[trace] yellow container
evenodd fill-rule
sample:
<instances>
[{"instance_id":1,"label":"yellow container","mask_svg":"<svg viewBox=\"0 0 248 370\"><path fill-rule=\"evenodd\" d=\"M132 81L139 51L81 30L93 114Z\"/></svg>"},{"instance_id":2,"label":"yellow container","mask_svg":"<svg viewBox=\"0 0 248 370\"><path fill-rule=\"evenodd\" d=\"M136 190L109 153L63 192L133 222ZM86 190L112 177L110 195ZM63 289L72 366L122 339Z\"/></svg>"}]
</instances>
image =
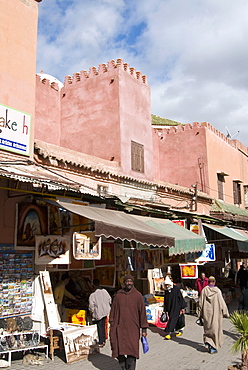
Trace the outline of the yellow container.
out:
<instances>
[{"instance_id":1,"label":"yellow container","mask_svg":"<svg viewBox=\"0 0 248 370\"><path fill-rule=\"evenodd\" d=\"M86 320L87 314L86 310L70 309L66 309L66 322L70 322L76 324L86 325Z\"/></svg>"}]
</instances>

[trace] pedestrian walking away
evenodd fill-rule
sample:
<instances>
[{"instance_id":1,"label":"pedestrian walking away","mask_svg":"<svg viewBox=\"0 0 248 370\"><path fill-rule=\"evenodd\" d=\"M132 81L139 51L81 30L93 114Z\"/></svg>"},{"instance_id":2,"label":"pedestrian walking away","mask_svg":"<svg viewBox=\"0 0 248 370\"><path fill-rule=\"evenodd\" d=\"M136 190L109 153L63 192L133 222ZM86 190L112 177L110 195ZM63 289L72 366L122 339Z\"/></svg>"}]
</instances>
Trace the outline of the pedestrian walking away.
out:
<instances>
[{"instance_id":1,"label":"pedestrian walking away","mask_svg":"<svg viewBox=\"0 0 248 370\"><path fill-rule=\"evenodd\" d=\"M103 347L106 342L106 331L105 327L107 315L109 314L111 306L111 298L108 292L104 289L100 287L100 283L98 279L93 279L93 285L95 286L95 290L89 297L89 310L92 316L93 323L97 325L97 328L99 340L99 347Z\"/></svg>"},{"instance_id":2,"label":"pedestrian walking away","mask_svg":"<svg viewBox=\"0 0 248 370\"><path fill-rule=\"evenodd\" d=\"M243 289L240 296L238 300L239 302L238 309L239 311L243 310L248 311L248 288L244 288L246 289Z\"/></svg>"},{"instance_id":3,"label":"pedestrian walking away","mask_svg":"<svg viewBox=\"0 0 248 370\"><path fill-rule=\"evenodd\" d=\"M208 352L212 354L217 352L217 350L223 343L222 317L229 317L229 312L221 292L219 288L215 286L216 281L214 277L210 275L209 280L209 285L204 288L201 293L199 303L199 318L203 320L203 330L204 328L203 340L205 345L208 349Z\"/></svg>"},{"instance_id":4,"label":"pedestrian walking away","mask_svg":"<svg viewBox=\"0 0 248 370\"><path fill-rule=\"evenodd\" d=\"M248 275L247 270L246 270L244 265L242 264L240 267L240 268L237 274L237 282L239 283L241 292L247 287L248 277Z\"/></svg>"},{"instance_id":5,"label":"pedestrian walking away","mask_svg":"<svg viewBox=\"0 0 248 370\"><path fill-rule=\"evenodd\" d=\"M183 329L182 325L179 325L179 321L181 321L180 315L184 315L184 310L186 306L186 303L183 298L180 290L177 286L173 284L172 280L167 276L166 277L163 284L165 289L164 296L164 311L169 315L169 320L165 329L165 339L171 339L172 332L176 332L176 336L181 336L183 333Z\"/></svg>"},{"instance_id":6,"label":"pedestrian walking away","mask_svg":"<svg viewBox=\"0 0 248 370\"><path fill-rule=\"evenodd\" d=\"M124 278L124 288L119 290L114 298L109 317L110 325L110 341L112 352L112 357L118 359L120 365L123 370L134 370L136 367L136 361L139 357L139 344L141 335L145 337L147 336L147 332L148 322L147 322L145 306L143 298L141 294L134 286L134 279L132 275L128 274Z\"/></svg>"}]
</instances>

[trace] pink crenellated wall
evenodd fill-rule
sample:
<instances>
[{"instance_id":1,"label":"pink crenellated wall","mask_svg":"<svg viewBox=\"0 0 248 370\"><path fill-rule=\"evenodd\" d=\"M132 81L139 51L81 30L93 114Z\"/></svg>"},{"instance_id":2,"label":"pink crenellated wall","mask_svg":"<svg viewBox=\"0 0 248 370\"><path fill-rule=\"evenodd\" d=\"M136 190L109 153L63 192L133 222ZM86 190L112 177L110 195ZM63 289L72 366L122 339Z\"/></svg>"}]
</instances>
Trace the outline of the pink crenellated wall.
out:
<instances>
[{"instance_id":1,"label":"pink crenellated wall","mask_svg":"<svg viewBox=\"0 0 248 370\"><path fill-rule=\"evenodd\" d=\"M60 107L61 103L61 93L60 88L57 83L53 82L51 84L50 80L39 75L36 75L36 106L35 121L34 138L41 140L48 143L56 145L60 145L60 141L61 121L60 117L61 115L61 111Z\"/></svg>"},{"instance_id":2,"label":"pink crenellated wall","mask_svg":"<svg viewBox=\"0 0 248 370\"><path fill-rule=\"evenodd\" d=\"M206 165L207 159L206 136L206 128L196 124L188 125L159 129L153 129L153 140L155 168L155 178L159 180L165 181L187 187L191 187L196 181L201 185L202 190L208 193L208 171Z\"/></svg>"},{"instance_id":3,"label":"pink crenellated wall","mask_svg":"<svg viewBox=\"0 0 248 370\"><path fill-rule=\"evenodd\" d=\"M207 122L200 123L196 122L189 124L168 128L159 128L153 129L153 139L155 170L155 179L181 185L181 186L190 187L197 182L198 186L198 190L202 191L213 197L218 199L217 174L222 172L229 175L225 176L224 191L224 201L233 204L234 200L233 195L233 180L240 180L242 185L248 185L248 148L238 141L229 139ZM244 208L244 198L242 190L242 205Z\"/></svg>"},{"instance_id":4,"label":"pink crenellated wall","mask_svg":"<svg viewBox=\"0 0 248 370\"><path fill-rule=\"evenodd\" d=\"M117 61L111 60L107 64L102 64L97 68L91 67L89 71L82 71L71 76L66 76L64 86L60 91L56 91L49 86L49 81L43 81L37 76L36 98L37 96L35 138L57 145L108 160L113 160L120 163L121 171L126 175L149 180L153 180L153 148L150 103L150 89L147 83L147 78L119 58ZM145 173L136 172L131 170L131 140L144 145ZM45 135L49 130L49 136Z\"/></svg>"}]
</instances>

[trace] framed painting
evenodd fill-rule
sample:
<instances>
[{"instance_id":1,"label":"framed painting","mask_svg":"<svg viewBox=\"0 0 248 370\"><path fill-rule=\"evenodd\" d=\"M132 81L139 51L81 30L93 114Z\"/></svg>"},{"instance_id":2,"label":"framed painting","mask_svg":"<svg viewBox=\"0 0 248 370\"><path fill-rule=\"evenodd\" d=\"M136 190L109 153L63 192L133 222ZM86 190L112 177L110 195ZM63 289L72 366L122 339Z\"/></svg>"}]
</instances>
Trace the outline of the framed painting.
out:
<instances>
[{"instance_id":1,"label":"framed painting","mask_svg":"<svg viewBox=\"0 0 248 370\"><path fill-rule=\"evenodd\" d=\"M95 266L96 266L103 265L101 266L108 265L114 265L115 263L115 247L114 242L104 242L102 243L101 252L101 259L95 261Z\"/></svg>"},{"instance_id":2,"label":"framed painting","mask_svg":"<svg viewBox=\"0 0 248 370\"><path fill-rule=\"evenodd\" d=\"M94 271L93 272L94 280L95 278L99 279L101 287L102 286L111 287L115 287L115 266L107 266L103 267L96 267Z\"/></svg>"},{"instance_id":3,"label":"framed painting","mask_svg":"<svg viewBox=\"0 0 248 370\"><path fill-rule=\"evenodd\" d=\"M197 264L179 264L181 273L181 278L184 279L194 279L198 278L198 268Z\"/></svg>"},{"instance_id":4,"label":"framed painting","mask_svg":"<svg viewBox=\"0 0 248 370\"><path fill-rule=\"evenodd\" d=\"M48 210L47 206L42 206L30 203L19 203L16 207L16 216L15 239L15 249L30 250L35 250L35 235L48 235Z\"/></svg>"},{"instance_id":5,"label":"framed painting","mask_svg":"<svg viewBox=\"0 0 248 370\"><path fill-rule=\"evenodd\" d=\"M43 236L35 236L35 263L38 265L54 264L61 265L70 264L70 236L49 235Z\"/></svg>"},{"instance_id":6,"label":"framed painting","mask_svg":"<svg viewBox=\"0 0 248 370\"><path fill-rule=\"evenodd\" d=\"M90 232L86 231L88 232L79 233L77 232L73 233L73 255L75 259L80 260L100 260L101 258L101 237L96 237L94 232Z\"/></svg>"}]
</instances>

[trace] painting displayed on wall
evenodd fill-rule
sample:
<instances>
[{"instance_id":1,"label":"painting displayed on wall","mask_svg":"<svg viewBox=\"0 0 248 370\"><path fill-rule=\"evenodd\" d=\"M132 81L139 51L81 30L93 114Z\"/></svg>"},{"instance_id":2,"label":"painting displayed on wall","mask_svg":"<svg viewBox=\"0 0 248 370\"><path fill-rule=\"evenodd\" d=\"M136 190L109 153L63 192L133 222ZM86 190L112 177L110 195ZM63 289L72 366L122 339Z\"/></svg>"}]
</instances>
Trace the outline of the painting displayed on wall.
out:
<instances>
[{"instance_id":1,"label":"painting displayed on wall","mask_svg":"<svg viewBox=\"0 0 248 370\"><path fill-rule=\"evenodd\" d=\"M35 262L37 265L50 264L59 264L57 265L65 264L70 264L70 236L49 235L43 236L35 236Z\"/></svg>"},{"instance_id":2,"label":"painting displayed on wall","mask_svg":"<svg viewBox=\"0 0 248 370\"><path fill-rule=\"evenodd\" d=\"M197 279L198 277L198 269L197 264L179 264L181 273L181 278L184 279Z\"/></svg>"},{"instance_id":3,"label":"painting displayed on wall","mask_svg":"<svg viewBox=\"0 0 248 370\"><path fill-rule=\"evenodd\" d=\"M60 215L61 233L62 235L69 234L71 230L71 213L69 211L62 209L60 209Z\"/></svg>"},{"instance_id":4,"label":"painting displayed on wall","mask_svg":"<svg viewBox=\"0 0 248 370\"><path fill-rule=\"evenodd\" d=\"M59 208L55 206L49 205L48 210L49 208L49 234L61 234L61 227L60 216L60 212Z\"/></svg>"},{"instance_id":5,"label":"painting displayed on wall","mask_svg":"<svg viewBox=\"0 0 248 370\"><path fill-rule=\"evenodd\" d=\"M94 271L93 272L94 279L99 279L101 287L102 286L111 287L115 287L115 266L107 266L103 267L103 266L101 267L96 267Z\"/></svg>"},{"instance_id":6,"label":"painting displayed on wall","mask_svg":"<svg viewBox=\"0 0 248 370\"><path fill-rule=\"evenodd\" d=\"M115 247L113 242L104 242L102 243L101 252L101 259L95 261L95 266L104 265L114 265L115 263Z\"/></svg>"},{"instance_id":7,"label":"painting displayed on wall","mask_svg":"<svg viewBox=\"0 0 248 370\"><path fill-rule=\"evenodd\" d=\"M73 233L73 255L75 259L88 260L100 260L101 258L101 237L96 237L94 232L88 232L78 233L77 232Z\"/></svg>"},{"instance_id":8,"label":"painting displayed on wall","mask_svg":"<svg viewBox=\"0 0 248 370\"><path fill-rule=\"evenodd\" d=\"M120 248L117 248L116 253L116 269L118 272L125 271L126 269L126 257L125 250Z\"/></svg>"},{"instance_id":9,"label":"painting displayed on wall","mask_svg":"<svg viewBox=\"0 0 248 370\"><path fill-rule=\"evenodd\" d=\"M48 210L46 206L42 206L30 203L22 203L18 204L17 203L16 212L15 245L15 249L26 249L31 250L35 248L35 235L44 235L48 234Z\"/></svg>"},{"instance_id":10,"label":"painting displayed on wall","mask_svg":"<svg viewBox=\"0 0 248 370\"><path fill-rule=\"evenodd\" d=\"M146 255L146 251L144 250L136 250L135 253L135 270L138 271L143 271L145 268L145 262L147 259Z\"/></svg>"}]
</instances>

